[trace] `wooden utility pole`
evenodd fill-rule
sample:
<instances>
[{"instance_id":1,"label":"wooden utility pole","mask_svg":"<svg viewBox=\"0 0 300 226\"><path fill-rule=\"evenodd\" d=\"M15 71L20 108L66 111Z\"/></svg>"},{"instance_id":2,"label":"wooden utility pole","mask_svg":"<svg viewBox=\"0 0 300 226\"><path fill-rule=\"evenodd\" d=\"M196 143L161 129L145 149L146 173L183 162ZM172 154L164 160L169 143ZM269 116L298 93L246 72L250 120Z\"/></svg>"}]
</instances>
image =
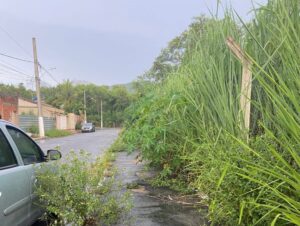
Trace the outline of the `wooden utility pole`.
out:
<instances>
[{"instance_id":1,"label":"wooden utility pole","mask_svg":"<svg viewBox=\"0 0 300 226\"><path fill-rule=\"evenodd\" d=\"M243 67L242 72L242 79L241 90L240 105L241 111L242 109L244 123L243 128L247 129L247 141L249 137L250 122L251 104L252 77L252 74L251 69L252 63L251 61L246 55L239 45L234 41L232 37L228 37L226 41L227 45L230 49L241 62Z\"/></svg>"},{"instance_id":2,"label":"wooden utility pole","mask_svg":"<svg viewBox=\"0 0 300 226\"><path fill-rule=\"evenodd\" d=\"M38 113L39 131L39 135L40 137L44 137L45 136L44 127L44 123L42 111L42 105L40 93L40 86L39 69L39 65L37 55L36 40L33 36L32 41L33 48L34 64L35 75L36 89L37 103L38 109Z\"/></svg>"},{"instance_id":3,"label":"wooden utility pole","mask_svg":"<svg viewBox=\"0 0 300 226\"><path fill-rule=\"evenodd\" d=\"M86 108L86 93L84 89L84 123L87 123L87 119Z\"/></svg>"},{"instance_id":4,"label":"wooden utility pole","mask_svg":"<svg viewBox=\"0 0 300 226\"><path fill-rule=\"evenodd\" d=\"M103 109L102 100L101 98L101 103L100 107L101 113L101 130L103 127Z\"/></svg>"}]
</instances>

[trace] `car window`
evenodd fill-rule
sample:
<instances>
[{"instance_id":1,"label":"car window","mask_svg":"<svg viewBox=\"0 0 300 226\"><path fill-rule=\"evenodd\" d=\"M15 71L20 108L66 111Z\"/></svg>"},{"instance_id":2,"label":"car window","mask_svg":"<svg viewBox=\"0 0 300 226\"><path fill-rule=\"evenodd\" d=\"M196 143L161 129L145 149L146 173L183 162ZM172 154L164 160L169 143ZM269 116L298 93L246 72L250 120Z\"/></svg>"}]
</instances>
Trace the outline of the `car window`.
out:
<instances>
[{"instance_id":1,"label":"car window","mask_svg":"<svg viewBox=\"0 0 300 226\"><path fill-rule=\"evenodd\" d=\"M17 165L17 163L12 149L10 145L5 137L5 136L1 130L0 131L0 169L3 169L13 167Z\"/></svg>"},{"instance_id":2,"label":"car window","mask_svg":"<svg viewBox=\"0 0 300 226\"><path fill-rule=\"evenodd\" d=\"M16 145L20 153L24 163L26 165L34 163L42 162L44 158L42 152L38 146L27 136L24 133L17 129L12 127L7 126L7 129L12 138Z\"/></svg>"}]
</instances>

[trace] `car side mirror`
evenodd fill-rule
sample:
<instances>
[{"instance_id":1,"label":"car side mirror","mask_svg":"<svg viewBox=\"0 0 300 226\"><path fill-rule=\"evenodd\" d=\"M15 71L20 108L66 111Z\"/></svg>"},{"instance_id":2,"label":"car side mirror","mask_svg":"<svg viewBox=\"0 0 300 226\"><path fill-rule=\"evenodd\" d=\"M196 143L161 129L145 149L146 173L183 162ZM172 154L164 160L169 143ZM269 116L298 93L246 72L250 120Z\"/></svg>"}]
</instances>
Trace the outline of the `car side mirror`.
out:
<instances>
[{"instance_id":1,"label":"car side mirror","mask_svg":"<svg viewBox=\"0 0 300 226\"><path fill-rule=\"evenodd\" d=\"M62 156L61 152L57 150L48 150L47 153L47 159L50 160L57 160L61 158Z\"/></svg>"}]
</instances>

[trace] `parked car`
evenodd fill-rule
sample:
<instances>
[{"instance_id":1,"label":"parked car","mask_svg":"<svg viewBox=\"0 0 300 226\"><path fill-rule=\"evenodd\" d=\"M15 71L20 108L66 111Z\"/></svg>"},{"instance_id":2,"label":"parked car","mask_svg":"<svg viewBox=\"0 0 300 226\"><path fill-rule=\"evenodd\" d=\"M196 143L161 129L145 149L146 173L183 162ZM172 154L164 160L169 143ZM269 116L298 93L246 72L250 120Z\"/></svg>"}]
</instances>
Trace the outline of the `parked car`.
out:
<instances>
[{"instance_id":1,"label":"parked car","mask_svg":"<svg viewBox=\"0 0 300 226\"><path fill-rule=\"evenodd\" d=\"M82 125L81 132L95 132L95 125L94 127L93 123L85 123Z\"/></svg>"},{"instance_id":2,"label":"parked car","mask_svg":"<svg viewBox=\"0 0 300 226\"><path fill-rule=\"evenodd\" d=\"M61 153L56 150L48 150L46 156L39 146L24 132L10 123L0 119L0 221L1 226L25 225L25 226L33 224L43 213L43 210L36 204L37 198L34 192L34 187L37 182L34 171L39 164L51 160L56 160L61 158Z\"/></svg>"}]
</instances>

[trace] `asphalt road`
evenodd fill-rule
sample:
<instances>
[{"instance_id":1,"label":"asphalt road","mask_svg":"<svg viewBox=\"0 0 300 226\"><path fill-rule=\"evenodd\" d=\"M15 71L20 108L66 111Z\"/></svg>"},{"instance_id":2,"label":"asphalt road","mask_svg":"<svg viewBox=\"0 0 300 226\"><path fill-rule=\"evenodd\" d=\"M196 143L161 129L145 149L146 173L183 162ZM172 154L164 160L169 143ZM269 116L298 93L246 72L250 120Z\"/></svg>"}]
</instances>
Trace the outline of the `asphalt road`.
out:
<instances>
[{"instance_id":1,"label":"asphalt road","mask_svg":"<svg viewBox=\"0 0 300 226\"><path fill-rule=\"evenodd\" d=\"M84 150L92 154L93 157L97 157L102 155L107 148L113 143L118 136L120 129L103 129L97 130L93 133L79 133L74 135L58 138L46 139L37 141L37 142L45 153L47 153L47 150L54 149L58 147L62 154L64 156L72 150L76 152L80 150Z\"/></svg>"}]
</instances>

